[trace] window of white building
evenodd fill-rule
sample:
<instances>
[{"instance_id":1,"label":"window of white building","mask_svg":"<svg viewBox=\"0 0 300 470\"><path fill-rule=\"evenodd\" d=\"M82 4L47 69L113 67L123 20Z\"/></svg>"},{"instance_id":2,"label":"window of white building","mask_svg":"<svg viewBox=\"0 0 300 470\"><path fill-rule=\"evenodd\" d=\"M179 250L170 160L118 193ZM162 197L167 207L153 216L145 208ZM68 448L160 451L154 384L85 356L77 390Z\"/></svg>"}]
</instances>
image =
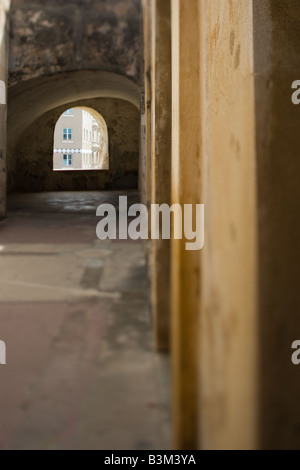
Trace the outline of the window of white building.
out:
<instances>
[{"instance_id":1,"label":"window of white building","mask_svg":"<svg viewBox=\"0 0 300 470\"><path fill-rule=\"evenodd\" d=\"M72 139L72 129L70 128L64 128L63 131L63 140L66 141L71 141Z\"/></svg>"},{"instance_id":2,"label":"window of white building","mask_svg":"<svg viewBox=\"0 0 300 470\"><path fill-rule=\"evenodd\" d=\"M72 154L64 154L63 157L63 165L64 167L68 167L72 166Z\"/></svg>"}]
</instances>

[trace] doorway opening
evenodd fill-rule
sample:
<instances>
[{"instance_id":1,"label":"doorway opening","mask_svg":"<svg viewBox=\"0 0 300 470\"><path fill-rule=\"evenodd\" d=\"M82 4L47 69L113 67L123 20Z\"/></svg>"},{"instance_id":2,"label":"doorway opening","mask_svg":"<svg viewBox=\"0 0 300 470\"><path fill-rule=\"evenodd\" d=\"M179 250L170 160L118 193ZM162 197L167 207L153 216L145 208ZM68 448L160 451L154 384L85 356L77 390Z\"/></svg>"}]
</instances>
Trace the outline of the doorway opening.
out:
<instances>
[{"instance_id":1,"label":"doorway opening","mask_svg":"<svg viewBox=\"0 0 300 470\"><path fill-rule=\"evenodd\" d=\"M108 131L106 123L103 117L96 111L91 108L85 107L75 107L66 110L59 118L56 124L54 132L53 157L53 171L81 171L104 170L109 170L109 162Z\"/></svg>"}]
</instances>

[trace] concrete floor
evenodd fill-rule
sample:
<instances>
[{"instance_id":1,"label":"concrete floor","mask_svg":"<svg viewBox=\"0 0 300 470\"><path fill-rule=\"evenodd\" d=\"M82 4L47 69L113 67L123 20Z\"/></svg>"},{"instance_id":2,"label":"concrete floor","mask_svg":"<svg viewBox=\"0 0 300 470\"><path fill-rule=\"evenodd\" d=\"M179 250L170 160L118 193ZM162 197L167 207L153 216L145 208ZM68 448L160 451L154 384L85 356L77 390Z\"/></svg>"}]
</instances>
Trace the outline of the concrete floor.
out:
<instances>
[{"instance_id":1,"label":"concrete floor","mask_svg":"<svg viewBox=\"0 0 300 470\"><path fill-rule=\"evenodd\" d=\"M84 193L47 193L31 195L15 195L10 198L8 219L0 223L0 340L5 341L7 349L7 366L0 366L0 449L16 450L39 449L101 449L110 450L169 449L168 370L168 358L153 352L147 271L142 243L129 241L99 241L96 237L96 208L102 203L118 204L119 192ZM130 193L129 204L137 201L137 194Z\"/></svg>"}]
</instances>

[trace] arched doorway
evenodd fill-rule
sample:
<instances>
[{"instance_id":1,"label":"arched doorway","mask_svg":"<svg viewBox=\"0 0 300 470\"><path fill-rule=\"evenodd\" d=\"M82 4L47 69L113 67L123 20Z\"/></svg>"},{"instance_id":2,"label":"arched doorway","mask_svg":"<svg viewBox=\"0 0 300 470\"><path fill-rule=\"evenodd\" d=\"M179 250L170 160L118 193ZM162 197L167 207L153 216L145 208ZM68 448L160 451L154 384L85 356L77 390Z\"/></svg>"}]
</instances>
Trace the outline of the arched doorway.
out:
<instances>
[{"instance_id":1,"label":"arched doorway","mask_svg":"<svg viewBox=\"0 0 300 470\"><path fill-rule=\"evenodd\" d=\"M108 131L106 123L103 117L96 111L88 107L74 107L66 110L59 118L55 126L54 133L53 156L53 171L74 171L97 170L109 170L109 158Z\"/></svg>"},{"instance_id":2,"label":"arched doorway","mask_svg":"<svg viewBox=\"0 0 300 470\"><path fill-rule=\"evenodd\" d=\"M29 192L53 191L124 189L133 189L138 186L139 170L140 104L140 91L138 86L126 78L113 73L81 71L68 73L58 77L42 77L11 87L9 91L10 106L8 112L8 141L7 162L8 192L22 191ZM94 116L101 120L101 115L107 126L109 150L109 169L104 161L102 171L53 171L53 136L55 126L60 116L67 110L77 108L91 108Z\"/></svg>"}]
</instances>

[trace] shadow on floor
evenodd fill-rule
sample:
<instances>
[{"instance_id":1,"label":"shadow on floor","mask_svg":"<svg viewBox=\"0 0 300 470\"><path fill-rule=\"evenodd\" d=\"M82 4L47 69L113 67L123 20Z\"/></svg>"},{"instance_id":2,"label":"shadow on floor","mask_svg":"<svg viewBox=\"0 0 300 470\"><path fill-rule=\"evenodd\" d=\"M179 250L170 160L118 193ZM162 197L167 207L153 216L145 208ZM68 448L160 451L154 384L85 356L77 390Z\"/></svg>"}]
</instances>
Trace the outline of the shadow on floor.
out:
<instances>
[{"instance_id":1,"label":"shadow on floor","mask_svg":"<svg viewBox=\"0 0 300 470\"><path fill-rule=\"evenodd\" d=\"M1 416L0 449L102 449L107 450L170 449L169 428L169 403L168 357L153 352L148 278L143 245L140 241L99 241L96 236L96 208L102 203L118 204L118 196L128 194L115 192L64 193L18 194L10 197L8 219L0 223L0 339L7 343L7 366L0 366L0 412ZM138 193L130 192L129 205L138 201Z\"/></svg>"}]
</instances>

